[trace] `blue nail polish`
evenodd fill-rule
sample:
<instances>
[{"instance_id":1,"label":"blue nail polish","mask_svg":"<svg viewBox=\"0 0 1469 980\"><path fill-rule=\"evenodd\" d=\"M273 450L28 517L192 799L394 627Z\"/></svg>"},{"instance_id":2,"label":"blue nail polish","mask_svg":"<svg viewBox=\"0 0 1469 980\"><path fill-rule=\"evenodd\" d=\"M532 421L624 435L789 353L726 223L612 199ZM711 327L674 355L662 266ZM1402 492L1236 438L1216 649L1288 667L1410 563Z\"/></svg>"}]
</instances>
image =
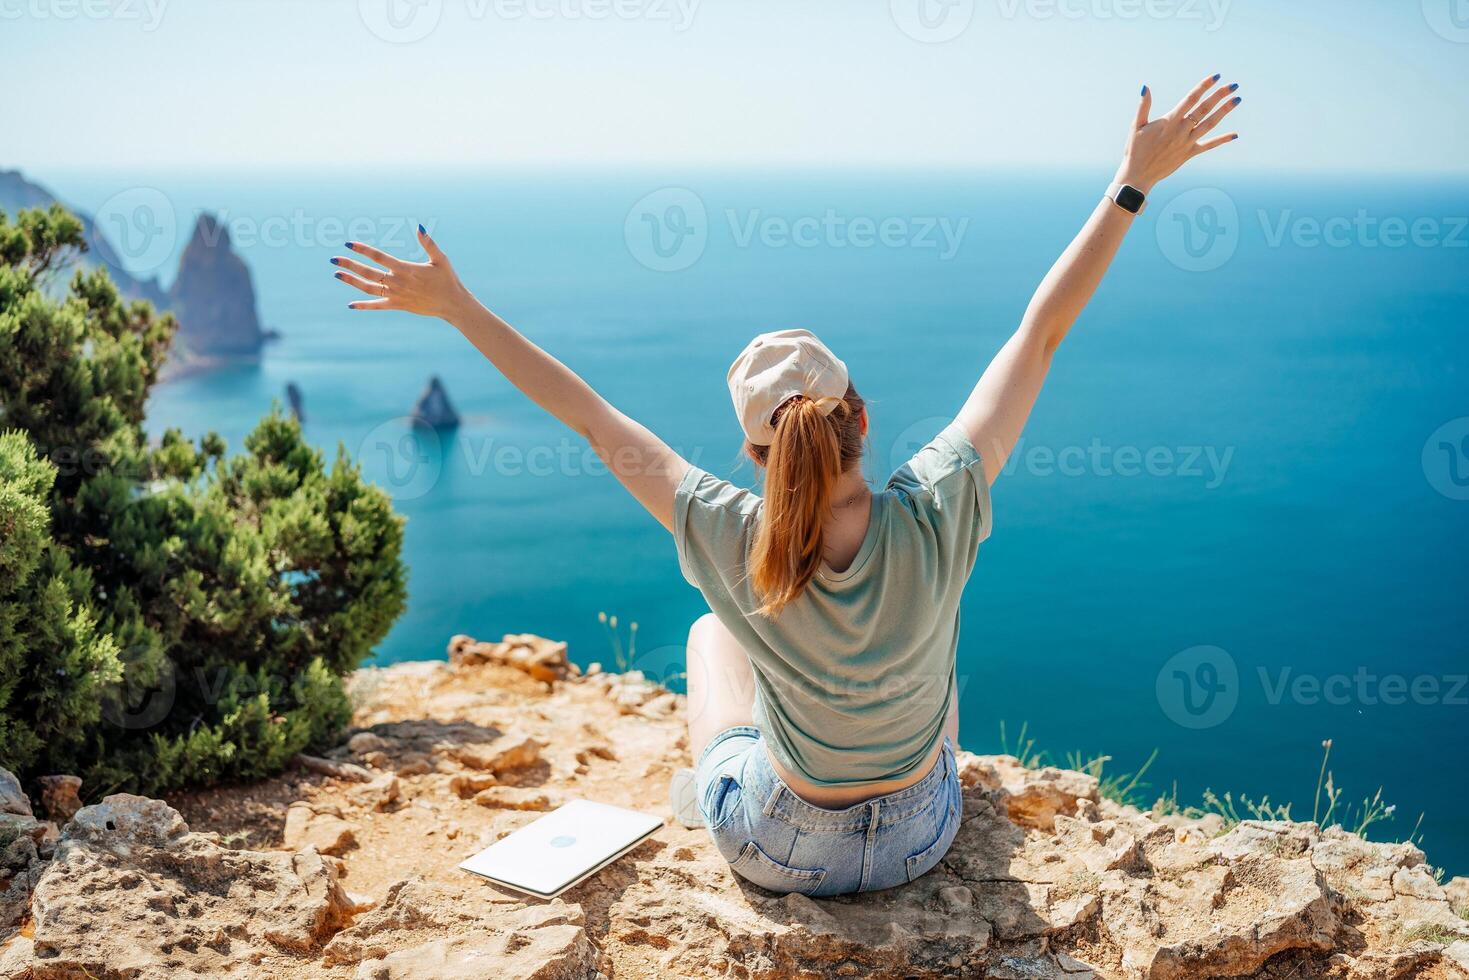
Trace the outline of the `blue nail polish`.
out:
<instances>
[{"instance_id":1,"label":"blue nail polish","mask_svg":"<svg viewBox=\"0 0 1469 980\"><path fill-rule=\"evenodd\" d=\"M1239 139L1239 136L1240 135L1236 134L1232 136L1232 141L1235 140Z\"/></svg>"},{"instance_id":2,"label":"blue nail polish","mask_svg":"<svg viewBox=\"0 0 1469 980\"><path fill-rule=\"evenodd\" d=\"M349 250L355 250L352 242L347 242L344 247Z\"/></svg>"},{"instance_id":3,"label":"blue nail polish","mask_svg":"<svg viewBox=\"0 0 1469 980\"><path fill-rule=\"evenodd\" d=\"M1220 80L1221 76L1221 73L1217 73L1212 76L1212 81L1216 82Z\"/></svg>"},{"instance_id":4,"label":"blue nail polish","mask_svg":"<svg viewBox=\"0 0 1469 980\"><path fill-rule=\"evenodd\" d=\"M334 277L340 280L344 278L344 274L340 272L335 273Z\"/></svg>"},{"instance_id":5,"label":"blue nail polish","mask_svg":"<svg viewBox=\"0 0 1469 980\"><path fill-rule=\"evenodd\" d=\"M1148 90L1147 85L1144 85L1141 90L1141 95L1146 97Z\"/></svg>"},{"instance_id":6,"label":"blue nail polish","mask_svg":"<svg viewBox=\"0 0 1469 980\"><path fill-rule=\"evenodd\" d=\"M427 234L426 230L423 224L421 222L418 226L419 233L426 236Z\"/></svg>"},{"instance_id":7,"label":"blue nail polish","mask_svg":"<svg viewBox=\"0 0 1469 980\"><path fill-rule=\"evenodd\" d=\"M1239 105L1242 101L1242 97L1236 97L1232 100L1235 105Z\"/></svg>"},{"instance_id":8,"label":"blue nail polish","mask_svg":"<svg viewBox=\"0 0 1469 980\"><path fill-rule=\"evenodd\" d=\"M340 265L340 258L334 257L329 261L334 265Z\"/></svg>"},{"instance_id":9,"label":"blue nail polish","mask_svg":"<svg viewBox=\"0 0 1469 980\"><path fill-rule=\"evenodd\" d=\"M1239 87L1239 83L1232 83L1229 87L1229 91L1236 91Z\"/></svg>"}]
</instances>

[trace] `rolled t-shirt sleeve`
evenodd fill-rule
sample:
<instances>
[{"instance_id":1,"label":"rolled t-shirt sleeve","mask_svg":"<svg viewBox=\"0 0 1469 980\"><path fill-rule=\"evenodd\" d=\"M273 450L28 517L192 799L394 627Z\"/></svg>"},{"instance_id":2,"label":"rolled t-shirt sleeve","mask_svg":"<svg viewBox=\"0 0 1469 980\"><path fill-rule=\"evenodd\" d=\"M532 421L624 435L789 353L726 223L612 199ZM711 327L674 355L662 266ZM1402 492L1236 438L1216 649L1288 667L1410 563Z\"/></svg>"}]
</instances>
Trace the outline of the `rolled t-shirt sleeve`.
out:
<instances>
[{"instance_id":1,"label":"rolled t-shirt sleeve","mask_svg":"<svg viewBox=\"0 0 1469 980\"><path fill-rule=\"evenodd\" d=\"M748 543L760 497L691 465L676 490L673 530L680 568L687 581L701 591L718 582L726 588L744 579Z\"/></svg>"},{"instance_id":2,"label":"rolled t-shirt sleeve","mask_svg":"<svg viewBox=\"0 0 1469 980\"><path fill-rule=\"evenodd\" d=\"M982 459L959 422L949 425L891 476L889 486L905 494L918 514L925 518L941 539L958 551L972 551L990 535L992 521L992 504Z\"/></svg>"}]
</instances>

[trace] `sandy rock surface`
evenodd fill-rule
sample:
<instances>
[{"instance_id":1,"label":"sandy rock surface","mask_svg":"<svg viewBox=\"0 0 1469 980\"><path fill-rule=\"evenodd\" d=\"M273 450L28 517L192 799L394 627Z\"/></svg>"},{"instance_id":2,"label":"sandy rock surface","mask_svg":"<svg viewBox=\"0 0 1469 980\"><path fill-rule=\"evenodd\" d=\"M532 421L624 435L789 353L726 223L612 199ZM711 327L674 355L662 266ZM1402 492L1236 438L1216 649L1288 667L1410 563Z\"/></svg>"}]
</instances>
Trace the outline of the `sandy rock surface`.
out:
<instances>
[{"instance_id":1,"label":"sandy rock surface","mask_svg":"<svg viewBox=\"0 0 1469 980\"><path fill-rule=\"evenodd\" d=\"M456 663L408 663L355 675L356 725L339 747L265 783L190 794L165 803L120 795L79 811L50 846L24 798L0 776L0 818L16 831L0 862L0 954L0 977L138 979L193 976L393 978L797 977L1222 978L1469 979L1469 879L1440 883L1416 846L1374 843L1312 825L1156 816L1104 800L1090 776L1059 769L1026 770L1015 758L960 755L964 822L950 854L932 872L905 888L836 900L772 895L733 876L703 832L672 823L666 796L672 770L688 764L682 700L640 676L552 668L558 645L517 635L496 646L456 637ZM666 826L626 857L551 903L529 900L456 870L459 861L565 801L581 796L663 815Z\"/></svg>"}]
</instances>

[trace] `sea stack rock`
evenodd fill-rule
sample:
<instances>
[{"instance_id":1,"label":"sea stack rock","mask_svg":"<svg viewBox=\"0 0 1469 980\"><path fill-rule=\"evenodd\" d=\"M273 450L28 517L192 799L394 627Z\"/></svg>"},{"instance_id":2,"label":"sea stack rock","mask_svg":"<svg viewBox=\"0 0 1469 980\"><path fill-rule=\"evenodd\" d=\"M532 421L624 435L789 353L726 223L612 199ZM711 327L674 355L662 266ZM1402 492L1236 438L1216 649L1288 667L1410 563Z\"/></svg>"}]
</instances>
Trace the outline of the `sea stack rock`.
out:
<instances>
[{"instance_id":1,"label":"sea stack rock","mask_svg":"<svg viewBox=\"0 0 1469 980\"><path fill-rule=\"evenodd\" d=\"M449 399L446 391L439 377L433 376L414 407L411 417L415 423L438 430L455 429L460 423L460 418Z\"/></svg>"},{"instance_id":2,"label":"sea stack rock","mask_svg":"<svg viewBox=\"0 0 1469 980\"><path fill-rule=\"evenodd\" d=\"M177 276L169 295L172 306L180 323L180 337L189 354L219 357L253 357L259 354L264 338L257 314L251 274L242 259L232 251L228 230L210 214L201 212L191 239L182 255Z\"/></svg>"},{"instance_id":3,"label":"sea stack rock","mask_svg":"<svg viewBox=\"0 0 1469 980\"><path fill-rule=\"evenodd\" d=\"M299 422L304 422L303 397L300 387L293 381L286 384L285 393L289 409L293 417Z\"/></svg>"}]
</instances>

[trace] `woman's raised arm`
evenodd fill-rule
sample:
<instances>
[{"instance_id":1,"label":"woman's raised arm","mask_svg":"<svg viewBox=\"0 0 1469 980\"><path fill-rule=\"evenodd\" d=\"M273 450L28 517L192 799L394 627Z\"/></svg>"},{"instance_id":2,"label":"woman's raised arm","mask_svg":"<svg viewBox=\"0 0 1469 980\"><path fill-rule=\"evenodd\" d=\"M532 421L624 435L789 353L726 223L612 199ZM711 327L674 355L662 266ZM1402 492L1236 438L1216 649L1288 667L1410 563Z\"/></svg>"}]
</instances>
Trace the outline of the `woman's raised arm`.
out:
<instances>
[{"instance_id":1,"label":"woman's raised arm","mask_svg":"<svg viewBox=\"0 0 1469 980\"><path fill-rule=\"evenodd\" d=\"M990 363L957 417L984 461L986 477L992 485L1018 441L1049 370L1052 356L1094 293L1115 256L1135 216L1108 198L1102 199L1078 235L1048 272L1029 304L1019 328ZM1235 133L1204 139L1241 100L1231 95L1239 85L1218 86L1219 74L1203 80L1169 113L1150 122L1151 92L1144 86L1116 181L1150 194L1155 186L1193 157L1238 138Z\"/></svg>"},{"instance_id":2,"label":"woman's raised arm","mask_svg":"<svg viewBox=\"0 0 1469 980\"><path fill-rule=\"evenodd\" d=\"M420 225L418 237L429 259L425 262L407 262L363 243L349 242L346 247L377 265L338 256L331 261L342 269L336 277L375 298L349 303L353 310L397 310L441 318L454 325L513 384L537 404L585 438L623 485L665 528L672 529L675 490L690 465L644 426L618 411L569 368L545 352L480 303L460 281L447 257Z\"/></svg>"}]
</instances>

